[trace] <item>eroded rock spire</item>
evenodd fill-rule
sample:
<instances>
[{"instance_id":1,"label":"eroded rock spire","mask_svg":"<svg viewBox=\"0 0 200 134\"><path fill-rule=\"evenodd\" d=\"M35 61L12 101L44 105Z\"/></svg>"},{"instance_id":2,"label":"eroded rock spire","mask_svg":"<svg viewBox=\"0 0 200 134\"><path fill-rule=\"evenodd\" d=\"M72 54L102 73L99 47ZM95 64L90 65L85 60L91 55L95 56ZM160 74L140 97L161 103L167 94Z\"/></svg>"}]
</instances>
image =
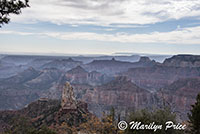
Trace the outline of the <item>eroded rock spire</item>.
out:
<instances>
[{"instance_id":1,"label":"eroded rock spire","mask_svg":"<svg viewBox=\"0 0 200 134\"><path fill-rule=\"evenodd\" d=\"M70 84L69 82L66 82L63 88L62 95L61 103L62 109L77 109L77 102L74 95L73 88Z\"/></svg>"}]
</instances>

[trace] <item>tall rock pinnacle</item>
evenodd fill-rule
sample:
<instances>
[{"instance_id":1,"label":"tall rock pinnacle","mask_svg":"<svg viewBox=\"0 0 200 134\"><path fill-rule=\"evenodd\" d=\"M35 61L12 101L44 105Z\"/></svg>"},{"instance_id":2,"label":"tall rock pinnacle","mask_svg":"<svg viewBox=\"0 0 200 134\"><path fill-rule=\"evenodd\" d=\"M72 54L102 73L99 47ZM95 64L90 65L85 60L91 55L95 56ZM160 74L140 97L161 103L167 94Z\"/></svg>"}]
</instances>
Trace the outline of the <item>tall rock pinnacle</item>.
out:
<instances>
[{"instance_id":1,"label":"tall rock pinnacle","mask_svg":"<svg viewBox=\"0 0 200 134\"><path fill-rule=\"evenodd\" d=\"M77 103L74 95L73 88L70 84L69 82L66 82L65 86L63 87L62 96L61 103L62 109L77 109Z\"/></svg>"}]
</instances>

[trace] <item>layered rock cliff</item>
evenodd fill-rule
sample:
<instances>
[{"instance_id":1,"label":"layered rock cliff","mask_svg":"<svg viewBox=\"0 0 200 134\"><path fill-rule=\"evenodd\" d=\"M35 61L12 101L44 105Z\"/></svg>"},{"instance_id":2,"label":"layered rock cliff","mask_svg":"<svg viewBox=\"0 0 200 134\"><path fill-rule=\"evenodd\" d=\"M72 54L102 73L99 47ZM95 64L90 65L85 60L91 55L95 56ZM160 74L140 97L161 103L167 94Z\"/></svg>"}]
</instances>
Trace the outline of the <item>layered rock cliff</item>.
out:
<instances>
[{"instance_id":1,"label":"layered rock cliff","mask_svg":"<svg viewBox=\"0 0 200 134\"><path fill-rule=\"evenodd\" d=\"M92 71L96 71L107 74L108 75L114 75L118 73L126 71L130 68L141 67L153 66L157 64L155 61L151 61L148 57L141 57L139 61L137 62L131 63L133 62L128 62L115 60L115 58L114 58L110 60L95 60L90 63L86 64L84 67L88 70Z\"/></svg>"},{"instance_id":2,"label":"layered rock cliff","mask_svg":"<svg viewBox=\"0 0 200 134\"><path fill-rule=\"evenodd\" d=\"M174 82L168 86L167 86L164 88L163 88L157 93L159 97L165 101L165 103L170 105L174 112L175 112L180 115L182 119L187 119L187 114L191 108L191 105L195 103L196 99L196 97L200 91L200 77L196 77L198 78L192 78L180 79Z\"/></svg>"},{"instance_id":3,"label":"layered rock cliff","mask_svg":"<svg viewBox=\"0 0 200 134\"><path fill-rule=\"evenodd\" d=\"M26 105L36 100L42 96L47 93L48 90L52 88L57 89L55 85L61 76L62 73L59 70L55 69L47 69L40 71L38 71L32 68L29 68L23 72L18 74L14 76L0 81L0 94L1 98L0 105L0 109L18 109L22 108Z\"/></svg>"},{"instance_id":4,"label":"layered rock cliff","mask_svg":"<svg viewBox=\"0 0 200 134\"><path fill-rule=\"evenodd\" d=\"M72 69L68 71L67 72L65 75L65 81L68 81L73 84L86 84L95 86L96 85L100 85L105 83L111 80L111 77L106 76L108 75L102 74L96 71L88 72L80 66L76 66L78 67Z\"/></svg>"},{"instance_id":5,"label":"layered rock cliff","mask_svg":"<svg viewBox=\"0 0 200 134\"><path fill-rule=\"evenodd\" d=\"M88 103L89 105L89 109L95 113L95 114L100 115L102 114L102 111L106 111L110 109L112 107L114 107L123 114L127 109L135 109L146 108L150 105L154 105L155 103L152 94L146 90L138 87L125 77L117 77L116 79L108 83L101 86L98 86L92 89L86 91L86 92L82 99Z\"/></svg>"},{"instance_id":6,"label":"layered rock cliff","mask_svg":"<svg viewBox=\"0 0 200 134\"><path fill-rule=\"evenodd\" d=\"M196 77L200 76L200 68L181 67L172 67L161 65L155 65L157 66L150 67L136 68L132 68L127 71L128 72L121 73L121 75L124 75L131 79L132 82L141 87L151 91L156 91L156 90L166 86L179 79L184 78Z\"/></svg>"},{"instance_id":7,"label":"layered rock cliff","mask_svg":"<svg viewBox=\"0 0 200 134\"><path fill-rule=\"evenodd\" d=\"M0 97L1 95L0 109L18 109L22 108L26 105L36 100L41 97L48 97L53 99L57 99L61 97L60 95L61 91L62 90L59 90L63 84L67 81L71 82L75 87L75 92L78 98L83 95L86 89L90 88L90 86L99 85L100 85L109 81L113 79L112 78L97 72L93 71L94 72L89 72L85 71L82 67L78 66L77 66L66 73L62 71L55 68L47 68L40 71L36 70L35 69L31 67L24 71L12 77L0 80Z\"/></svg>"},{"instance_id":8,"label":"layered rock cliff","mask_svg":"<svg viewBox=\"0 0 200 134\"><path fill-rule=\"evenodd\" d=\"M56 68L60 70L67 71L77 66L82 65L82 62L80 61L76 61L71 58L67 58L69 59L57 59L45 64L41 67L42 69L47 68Z\"/></svg>"},{"instance_id":9,"label":"layered rock cliff","mask_svg":"<svg viewBox=\"0 0 200 134\"><path fill-rule=\"evenodd\" d=\"M166 66L182 67L200 67L200 56L198 55L177 55L175 56L174 56L165 60L163 64Z\"/></svg>"}]
</instances>

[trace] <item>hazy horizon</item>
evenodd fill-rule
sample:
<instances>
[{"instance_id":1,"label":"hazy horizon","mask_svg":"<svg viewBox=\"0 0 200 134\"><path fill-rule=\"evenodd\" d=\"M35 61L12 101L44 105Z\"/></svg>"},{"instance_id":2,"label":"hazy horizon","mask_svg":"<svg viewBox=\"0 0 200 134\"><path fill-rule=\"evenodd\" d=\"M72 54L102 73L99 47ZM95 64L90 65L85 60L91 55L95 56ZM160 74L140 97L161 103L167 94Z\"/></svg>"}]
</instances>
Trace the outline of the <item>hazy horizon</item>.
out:
<instances>
[{"instance_id":1,"label":"hazy horizon","mask_svg":"<svg viewBox=\"0 0 200 134\"><path fill-rule=\"evenodd\" d=\"M26 55L33 56L31 55L36 56L90 56L88 57L93 56L131 56L135 55L144 56L165 56L180 55L198 55L196 54L181 53L173 54L164 54L148 53L138 53L132 52L134 53L129 52L125 53L127 52L119 52L108 54L101 54L95 53L91 54L83 53L85 54L77 53L72 54L74 53L48 53L47 51L47 53L27 52L0 52L0 55Z\"/></svg>"}]
</instances>

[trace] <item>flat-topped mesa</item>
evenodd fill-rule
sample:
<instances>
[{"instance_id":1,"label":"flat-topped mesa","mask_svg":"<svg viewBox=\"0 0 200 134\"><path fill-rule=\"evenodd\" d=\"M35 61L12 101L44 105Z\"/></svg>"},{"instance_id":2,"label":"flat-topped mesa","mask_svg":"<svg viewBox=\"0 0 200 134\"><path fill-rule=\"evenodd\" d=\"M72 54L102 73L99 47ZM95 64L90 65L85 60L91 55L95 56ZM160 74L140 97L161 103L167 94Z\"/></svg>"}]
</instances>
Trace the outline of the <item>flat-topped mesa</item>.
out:
<instances>
[{"instance_id":1,"label":"flat-topped mesa","mask_svg":"<svg viewBox=\"0 0 200 134\"><path fill-rule=\"evenodd\" d=\"M163 64L166 66L181 67L200 67L200 55L176 55L172 57L165 60Z\"/></svg>"},{"instance_id":2,"label":"flat-topped mesa","mask_svg":"<svg viewBox=\"0 0 200 134\"><path fill-rule=\"evenodd\" d=\"M77 109L77 102L74 95L73 88L70 84L71 83L67 82L66 83L63 88L62 93L61 106L63 110L73 110Z\"/></svg>"}]
</instances>

